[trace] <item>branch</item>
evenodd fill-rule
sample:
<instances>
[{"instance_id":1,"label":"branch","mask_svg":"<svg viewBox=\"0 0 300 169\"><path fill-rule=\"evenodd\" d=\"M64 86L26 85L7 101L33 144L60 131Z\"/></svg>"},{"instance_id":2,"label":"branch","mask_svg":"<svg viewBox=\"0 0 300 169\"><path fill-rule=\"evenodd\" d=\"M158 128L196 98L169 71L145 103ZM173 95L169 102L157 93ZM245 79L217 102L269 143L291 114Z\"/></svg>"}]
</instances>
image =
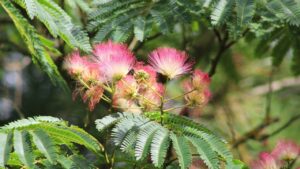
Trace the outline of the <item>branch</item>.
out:
<instances>
[{"instance_id":1,"label":"branch","mask_svg":"<svg viewBox=\"0 0 300 169\"><path fill-rule=\"evenodd\" d=\"M287 128L293 123L300 119L300 114L296 115L292 117L284 124L276 130L269 134L263 135L257 139L260 141L263 141L271 137L276 135L282 131Z\"/></svg>"},{"instance_id":2,"label":"branch","mask_svg":"<svg viewBox=\"0 0 300 169\"><path fill-rule=\"evenodd\" d=\"M278 122L279 120L279 118L271 118L273 119L265 120L263 122L253 129L249 131L241 137L236 139L236 141L234 142L232 147L235 148L237 148L239 145L244 143L251 139L257 139L260 134L263 130L264 129L273 124L274 123Z\"/></svg>"},{"instance_id":3,"label":"branch","mask_svg":"<svg viewBox=\"0 0 300 169\"><path fill-rule=\"evenodd\" d=\"M216 55L211 61L211 67L209 71L209 76L211 77L215 74L217 66L220 61L220 60L223 55L231 46L235 44L238 40L234 40L229 42L227 42L228 40L228 35L227 31L224 38L222 38L220 32L218 30L214 29L214 32L218 40L219 44L220 44L219 49ZM248 33L249 29L246 29L243 33L241 37L241 38L245 36Z\"/></svg>"},{"instance_id":4,"label":"branch","mask_svg":"<svg viewBox=\"0 0 300 169\"><path fill-rule=\"evenodd\" d=\"M140 43L133 49L135 52L142 48L144 45L146 41L147 41L147 42L155 39L161 36L162 34L163 33L158 33L145 39L144 40L144 41Z\"/></svg>"}]
</instances>

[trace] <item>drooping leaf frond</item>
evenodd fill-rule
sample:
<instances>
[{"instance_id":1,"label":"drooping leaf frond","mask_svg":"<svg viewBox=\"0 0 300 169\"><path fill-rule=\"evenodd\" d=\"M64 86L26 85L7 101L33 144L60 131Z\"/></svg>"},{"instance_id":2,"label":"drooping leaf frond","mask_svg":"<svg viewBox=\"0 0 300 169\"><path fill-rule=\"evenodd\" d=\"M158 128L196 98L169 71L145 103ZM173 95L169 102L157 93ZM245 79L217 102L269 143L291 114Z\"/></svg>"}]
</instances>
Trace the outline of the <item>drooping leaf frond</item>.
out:
<instances>
[{"instance_id":1,"label":"drooping leaf frond","mask_svg":"<svg viewBox=\"0 0 300 169\"><path fill-rule=\"evenodd\" d=\"M184 136L178 136L173 133L171 133L170 135L171 141L172 139L173 146L176 152L180 166L182 167L180 168L188 168L190 165L192 161L192 156L188 141L187 140ZM217 163L216 165L218 165Z\"/></svg>"},{"instance_id":2,"label":"drooping leaf frond","mask_svg":"<svg viewBox=\"0 0 300 169\"><path fill-rule=\"evenodd\" d=\"M68 88L65 81L64 80L61 76L54 62L40 40L39 36L34 28L29 23L21 14L19 10L8 0L2 0L4 1L0 1L0 3L4 9L8 14L11 18L15 25L17 29L20 33L24 40L32 56L34 63L38 64L48 75L52 81L56 84L60 85L62 87L66 90ZM33 12L30 14L34 16L34 13Z\"/></svg>"},{"instance_id":3,"label":"drooping leaf frond","mask_svg":"<svg viewBox=\"0 0 300 169\"><path fill-rule=\"evenodd\" d=\"M212 12L211 17L213 26L214 25L220 25L226 22L226 21L229 16L234 4L234 1L232 0L220 0L216 5L216 6Z\"/></svg>"},{"instance_id":4,"label":"drooping leaf frond","mask_svg":"<svg viewBox=\"0 0 300 169\"><path fill-rule=\"evenodd\" d=\"M191 146L196 147L199 156L209 168L216 169L220 168L221 164L221 159L227 163L230 163L233 159L231 154L227 148L226 142L217 136L212 132L206 128L186 118L167 113L161 115L160 112L148 112L141 115L131 114L131 115L119 113L116 115L110 115L101 119L97 120L96 124L100 124L100 131L105 128L105 124L110 127L114 122L114 126L112 130L112 140L116 146L120 146L121 151L134 155L137 160L142 160L151 157L152 162L156 167L160 168L166 164L167 159L165 159L167 153L171 148L175 150L177 158L181 168L184 169L190 166L192 158L192 155L190 150Z\"/></svg>"},{"instance_id":5,"label":"drooping leaf frond","mask_svg":"<svg viewBox=\"0 0 300 169\"><path fill-rule=\"evenodd\" d=\"M14 149L20 160L23 164L29 168L35 168L34 163L34 154L33 152L29 133L26 131L21 131L15 130L14 133Z\"/></svg>"},{"instance_id":6,"label":"drooping leaf frond","mask_svg":"<svg viewBox=\"0 0 300 169\"><path fill-rule=\"evenodd\" d=\"M8 133L0 133L0 139L1 137L0 142L0 167L5 167L5 165L7 162L9 158L10 152L12 147L12 143L11 138L12 140L12 134L10 133L6 134Z\"/></svg>"},{"instance_id":7,"label":"drooping leaf frond","mask_svg":"<svg viewBox=\"0 0 300 169\"><path fill-rule=\"evenodd\" d=\"M4 150L0 149L0 155L1 163L0 167L5 166L8 162L8 158L13 158L12 154L16 153L18 158L22 164L30 168L36 168L34 161L37 157L34 152L40 152L39 159L42 158L42 164L48 166L56 166L61 156L65 155L65 151L60 151L60 147L63 145L68 146L72 150L75 148L73 143L82 145L89 149L97 154L101 154L102 150L102 146L95 138L76 126L68 126L67 123L62 120L53 117L45 116L19 120L11 123L7 125L0 128L0 135L7 139L2 140L1 137L0 147L4 147ZM12 153L10 148L13 143L14 147L14 151ZM11 136L13 132L13 137Z\"/></svg>"}]
</instances>

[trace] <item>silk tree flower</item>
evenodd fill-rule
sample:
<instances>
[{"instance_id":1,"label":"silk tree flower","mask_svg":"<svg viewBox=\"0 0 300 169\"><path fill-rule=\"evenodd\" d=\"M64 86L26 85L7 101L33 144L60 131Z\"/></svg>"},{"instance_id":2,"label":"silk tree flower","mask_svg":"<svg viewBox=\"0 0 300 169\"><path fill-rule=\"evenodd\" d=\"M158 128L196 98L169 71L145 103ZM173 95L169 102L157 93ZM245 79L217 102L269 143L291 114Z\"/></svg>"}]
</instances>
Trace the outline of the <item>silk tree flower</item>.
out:
<instances>
[{"instance_id":1,"label":"silk tree flower","mask_svg":"<svg viewBox=\"0 0 300 169\"><path fill-rule=\"evenodd\" d=\"M88 102L88 106L90 111L93 111L95 107L96 104L99 103L103 95L104 89L100 86L94 85L96 86L93 86L88 89L82 94L82 98L84 102Z\"/></svg>"},{"instance_id":2,"label":"silk tree flower","mask_svg":"<svg viewBox=\"0 0 300 169\"><path fill-rule=\"evenodd\" d=\"M275 159L271 154L263 152L259 155L259 159L255 161L253 161L251 165L251 169L280 169L280 166L277 164Z\"/></svg>"},{"instance_id":3,"label":"silk tree flower","mask_svg":"<svg viewBox=\"0 0 300 169\"><path fill-rule=\"evenodd\" d=\"M201 107L207 104L211 97L211 91L210 93L209 89L205 89L200 91L198 90L193 90L193 86L192 88L189 81L188 83L184 84L184 89L185 93L187 93L184 98L186 98L185 99L189 105L194 106Z\"/></svg>"},{"instance_id":4,"label":"silk tree flower","mask_svg":"<svg viewBox=\"0 0 300 169\"><path fill-rule=\"evenodd\" d=\"M186 53L181 51L179 51L173 48L168 48L164 47L166 48L159 48L150 53L149 58L149 62L152 67L158 72L166 76L170 79L172 79L189 72L192 68L193 63L188 61L188 57Z\"/></svg>"},{"instance_id":5,"label":"silk tree flower","mask_svg":"<svg viewBox=\"0 0 300 169\"><path fill-rule=\"evenodd\" d=\"M278 142L276 146L271 153L274 158L280 160L286 161L290 161L296 159L300 154L300 148L295 142L288 140L282 140Z\"/></svg>"},{"instance_id":6,"label":"silk tree flower","mask_svg":"<svg viewBox=\"0 0 300 169\"><path fill-rule=\"evenodd\" d=\"M155 70L150 65L146 65L142 62L137 62L134 67L133 69L134 71L134 76L135 78L138 82L139 83L155 82L156 80L157 75Z\"/></svg>"},{"instance_id":7,"label":"silk tree flower","mask_svg":"<svg viewBox=\"0 0 300 169\"><path fill-rule=\"evenodd\" d=\"M208 75L200 70L201 69L196 69L193 74L192 78L190 79L185 80L183 83L183 87L185 94L186 92L185 99L189 105L196 106L202 106L206 105L211 97L211 94L209 88L210 79Z\"/></svg>"},{"instance_id":8,"label":"silk tree flower","mask_svg":"<svg viewBox=\"0 0 300 169\"><path fill-rule=\"evenodd\" d=\"M123 98L113 97L113 107L116 108L120 109L125 112L140 114L142 113L142 109L134 102L130 100L125 99Z\"/></svg>"},{"instance_id":9,"label":"silk tree flower","mask_svg":"<svg viewBox=\"0 0 300 169\"><path fill-rule=\"evenodd\" d=\"M74 52L74 53L67 57L66 58L63 64L63 68L66 69L69 74L74 77L79 76L83 73L88 70L88 61L86 57L81 57L79 53L80 52Z\"/></svg>"},{"instance_id":10,"label":"silk tree flower","mask_svg":"<svg viewBox=\"0 0 300 169\"><path fill-rule=\"evenodd\" d=\"M192 84L195 89L200 90L204 88L207 88L210 83L210 78L208 74L204 72L203 72L199 69L195 69L193 73L192 80Z\"/></svg>"},{"instance_id":11,"label":"silk tree flower","mask_svg":"<svg viewBox=\"0 0 300 169\"><path fill-rule=\"evenodd\" d=\"M126 77L117 82L116 86L115 97L121 98L129 100L133 100L137 98L139 89L139 86L135 79L132 75L127 75Z\"/></svg>"},{"instance_id":12,"label":"silk tree flower","mask_svg":"<svg viewBox=\"0 0 300 169\"><path fill-rule=\"evenodd\" d=\"M164 86L160 83L155 83L157 82L153 83L145 90L140 91L140 94L141 96L139 100L139 104L140 104L144 111L153 111L158 109L158 108L161 104L161 98L164 93Z\"/></svg>"},{"instance_id":13,"label":"silk tree flower","mask_svg":"<svg viewBox=\"0 0 300 169\"><path fill-rule=\"evenodd\" d=\"M110 81L117 81L126 76L128 73L132 68L135 63L135 58L132 52L128 49L126 45L118 43L115 43L111 41L107 41L109 42L101 43L99 44L94 46L94 50L93 52L95 56L95 60L98 65L100 72L103 72L105 77Z\"/></svg>"}]
</instances>

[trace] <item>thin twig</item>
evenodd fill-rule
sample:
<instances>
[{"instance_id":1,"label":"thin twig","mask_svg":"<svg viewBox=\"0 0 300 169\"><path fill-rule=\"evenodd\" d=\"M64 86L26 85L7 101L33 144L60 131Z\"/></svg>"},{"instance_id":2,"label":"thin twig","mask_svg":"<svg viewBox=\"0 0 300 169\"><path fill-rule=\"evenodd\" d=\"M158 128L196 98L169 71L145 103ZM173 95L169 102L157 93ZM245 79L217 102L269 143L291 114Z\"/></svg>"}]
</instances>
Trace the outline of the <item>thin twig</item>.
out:
<instances>
[{"instance_id":1,"label":"thin twig","mask_svg":"<svg viewBox=\"0 0 300 169\"><path fill-rule=\"evenodd\" d=\"M262 130L275 123L279 121L279 118L272 118L267 121L263 120L263 122L256 127L245 134L241 137L236 139L236 140L232 145L233 148L235 148L251 139L259 138L258 137L262 131Z\"/></svg>"},{"instance_id":2,"label":"thin twig","mask_svg":"<svg viewBox=\"0 0 300 169\"><path fill-rule=\"evenodd\" d=\"M296 115L290 118L289 120L276 130L269 134L263 135L257 139L260 141L262 141L267 139L278 134L279 133L290 126L293 123L300 119L300 114Z\"/></svg>"},{"instance_id":3,"label":"thin twig","mask_svg":"<svg viewBox=\"0 0 300 169\"><path fill-rule=\"evenodd\" d=\"M137 51L142 48L145 44L145 43L153 40L161 36L162 34L163 33L158 33L154 35L145 39L144 40L144 41L138 44L138 45L132 50Z\"/></svg>"},{"instance_id":4,"label":"thin twig","mask_svg":"<svg viewBox=\"0 0 300 169\"><path fill-rule=\"evenodd\" d=\"M231 46L235 44L238 40L235 40L228 42L228 34L227 31L223 39L220 33L217 29L214 29L214 32L216 36L219 43L219 47L218 51L216 55L211 61L211 66L209 72L209 76L211 77L215 74L217 66L219 63L223 55ZM246 29L243 33L241 37L241 38L245 36L248 33L249 29Z\"/></svg>"}]
</instances>

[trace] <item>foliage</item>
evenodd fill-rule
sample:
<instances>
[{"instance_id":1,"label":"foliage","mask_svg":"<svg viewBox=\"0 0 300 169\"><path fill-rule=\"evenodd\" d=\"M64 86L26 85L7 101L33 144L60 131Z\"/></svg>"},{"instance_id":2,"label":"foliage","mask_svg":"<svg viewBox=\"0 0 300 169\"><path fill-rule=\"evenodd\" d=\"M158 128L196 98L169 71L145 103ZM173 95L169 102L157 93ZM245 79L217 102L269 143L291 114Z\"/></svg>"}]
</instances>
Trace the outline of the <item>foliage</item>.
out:
<instances>
[{"instance_id":1,"label":"foliage","mask_svg":"<svg viewBox=\"0 0 300 169\"><path fill-rule=\"evenodd\" d=\"M139 115L124 113L120 113L109 115L96 121L97 129L101 132L108 128L113 127L111 136L115 146L120 147L121 150L135 156L136 160L143 160L147 159L149 154L150 154L152 162L156 167L160 167L171 164L175 161L167 161L166 156L170 145L175 151L181 168L187 168L190 166L192 158L192 154L190 145L197 149L197 153L208 167L214 169L220 168L221 160L227 163L231 163L233 159L232 155L226 147L226 142L204 127L186 118L167 113L161 115L160 112L148 112L143 115Z\"/></svg>"},{"instance_id":2,"label":"foliage","mask_svg":"<svg viewBox=\"0 0 300 169\"><path fill-rule=\"evenodd\" d=\"M164 102L178 103L178 97L169 99L164 97L166 87L161 89L157 86L162 84L167 86L165 82L181 74L177 72L176 76L171 76L164 70L155 70L155 83L148 83L143 91L139 85L134 92L126 90L127 83L133 86L132 79L136 78L136 74L132 67L135 60L131 58L133 54L123 45L111 50L106 49L97 54L97 43L106 41L110 45L115 42L122 42L128 44L129 49L142 56L153 46L149 42L158 37L167 37L172 44L174 39L180 43L175 45L193 55L195 51L205 49L205 45L199 48L198 39L210 37L206 42L211 49L201 53L206 58L198 57L194 58L197 63L201 58L204 62L211 61L209 76L213 76L216 68L222 56L226 57L224 67L230 77L239 73L234 68L234 61L235 53L231 51L233 45L243 38L248 50L255 46L255 56L259 59L263 57L272 57L272 67L278 67L291 56L291 69L296 76L300 74L299 28L300 24L300 3L296 0L159 0L66 0L62 1L50 0L0 0L0 15L10 19L21 36L22 42L16 42L10 39L2 44L2 36L0 48L13 42L14 47L21 47L26 46L28 50L19 50L24 54L32 55L33 62L46 72L54 84L68 91L68 86L60 71L61 60L58 56L66 55L71 50L79 51L70 55L70 58L77 54L79 58L70 61L68 72L76 81L74 95L80 95L85 102L89 102L89 109L93 110L96 104L103 100L107 102L103 106L108 115L96 121L96 127L104 136L104 131L112 132L109 136L99 138L107 143L104 148L94 137L78 127L69 125L64 121L51 117L39 117L24 119L9 124L0 128L0 167L55 168L95 168L103 164L111 168L116 167L131 168L139 166L146 168L188 168L196 157L202 160L208 168L216 169L225 166L229 169L248 168L240 161L234 160L226 142L210 130L200 124L182 116L172 114L176 107L164 110ZM201 110L210 97L209 91L201 88L195 95L193 90L187 90L195 77L186 80L190 83L182 89L187 91L179 102L188 103L181 108L194 108L198 106ZM127 54L107 63L100 63L99 55L105 52ZM243 139L263 140L269 136L259 135L264 132L250 130ZM158 54L150 53L158 64L162 60L158 57L167 53L180 53L180 51L168 48L165 53L161 50L155 50ZM70 70L80 58L86 67L76 67L86 72L80 73ZM186 73L190 72L191 63L187 64L185 59L183 65L176 69ZM83 152L80 145L93 152L95 156L101 160L97 161L89 158L89 154ZM110 71L121 71L122 77L106 79ZM132 61L128 66L127 72L122 72L123 65L114 64L126 60ZM122 97L116 93L130 98L130 102L124 102L115 99ZM3 37L11 33L10 27L3 27ZM126 106L140 108L137 112L126 111ZM145 90L157 87L156 91L147 96ZM100 77L95 71L95 65L101 68ZM262 126L268 126L269 116L263 122ZM91 120L91 114L87 113L86 123ZM200 85L207 87L210 80L207 80ZM129 113L113 113L120 109ZM176 60L170 60L169 65L175 65ZM154 66L166 68L164 64L159 65L151 64ZM110 138L114 146L109 147ZM231 135L236 136L233 129ZM233 137L232 143L237 142ZM125 51L118 51L121 47ZM192 104L199 101L196 106ZM183 114L186 109L181 109ZM118 162L123 164L113 165ZM146 46L145 50L140 49ZM102 78L108 81L103 82Z\"/></svg>"},{"instance_id":3,"label":"foliage","mask_svg":"<svg viewBox=\"0 0 300 169\"><path fill-rule=\"evenodd\" d=\"M0 128L1 143L0 156L0 167L4 167L7 165L13 167L20 167L25 166L29 168L37 168L42 167L47 168L50 166L58 168L72 168L73 164L77 167L81 165L85 166L87 160L77 154L77 149L74 144L82 145L99 156L103 149L102 145L92 136L76 126L68 126L66 122L57 118L45 116L39 116L39 117L24 119L12 122Z\"/></svg>"}]
</instances>

